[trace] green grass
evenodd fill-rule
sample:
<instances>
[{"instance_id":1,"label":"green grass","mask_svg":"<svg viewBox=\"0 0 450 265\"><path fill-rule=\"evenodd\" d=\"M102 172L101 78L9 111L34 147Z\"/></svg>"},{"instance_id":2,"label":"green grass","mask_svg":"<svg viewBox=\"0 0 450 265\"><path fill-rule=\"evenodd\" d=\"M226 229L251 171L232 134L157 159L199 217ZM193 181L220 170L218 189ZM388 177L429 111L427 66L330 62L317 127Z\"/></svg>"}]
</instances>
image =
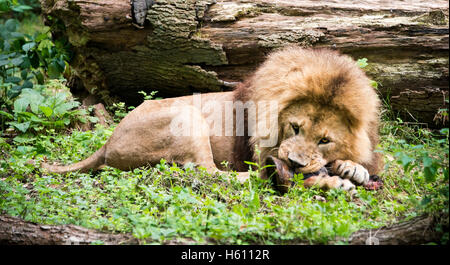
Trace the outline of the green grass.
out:
<instances>
[{"instance_id":1,"label":"green grass","mask_svg":"<svg viewBox=\"0 0 450 265\"><path fill-rule=\"evenodd\" d=\"M326 243L339 237L342 244L352 232L366 228L375 228L425 214L444 216L442 225L448 225L448 136L438 135L427 130L410 128L398 122L383 122L380 150L386 158L386 168L383 177L385 185L384 189L374 192L359 188L357 197L351 198L346 192L335 190L326 192L315 189L306 189L299 184L283 196L276 192L268 181L259 179L254 171L249 182L242 184L235 180L234 174L218 175L209 175L203 169L187 165L183 167L168 164L164 161L153 167L144 167L127 172L107 167L93 174L70 173L66 175L50 174L41 171L38 163L44 159L66 163L78 161L88 156L101 146L111 134L114 129L97 126L95 130L85 132L74 130L63 133L51 130L39 135L23 135L12 139L1 138L0 143L1 168L0 173L0 213L14 216L18 216L26 220L46 224L73 224L106 231L131 233L143 243L162 243L175 240L182 242L230 244L286 244L299 242ZM435 164L436 174L431 177L424 172L429 159ZM326 201L316 200L317 196L323 197Z\"/></svg>"}]
</instances>

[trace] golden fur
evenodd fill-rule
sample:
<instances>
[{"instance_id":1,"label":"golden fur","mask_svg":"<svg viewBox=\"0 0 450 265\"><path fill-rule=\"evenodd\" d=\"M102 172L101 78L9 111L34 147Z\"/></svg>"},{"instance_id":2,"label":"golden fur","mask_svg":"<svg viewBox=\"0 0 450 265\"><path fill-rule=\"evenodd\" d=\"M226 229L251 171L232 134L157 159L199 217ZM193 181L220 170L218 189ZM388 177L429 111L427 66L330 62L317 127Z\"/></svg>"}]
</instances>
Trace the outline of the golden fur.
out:
<instances>
[{"instance_id":1,"label":"golden fur","mask_svg":"<svg viewBox=\"0 0 450 265\"><path fill-rule=\"evenodd\" d=\"M339 55L336 51L326 50L301 49L297 47L289 47L271 55L250 79L247 87L240 88L246 90L242 92L246 100L259 101L269 97L278 101L281 119L287 120L286 115L292 115L292 109L297 108L299 113L310 118L303 120L306 131L310 132L319 130L331 132L339 135L337 139L339 142L334 151L327 154L333 159L350 160L365 165L374 175L379 168L376 163L373 151L378 143L378 131L380 102L366 75L349 56ZM270 152L270 148L261 148L262 161ZM284 124L271 129L279 131L279 135L283 135ZM257 135L250 139L251 144L257 144L260 139ZM267 116L262 112L260 116Z\"/></svg>"},{"instance_id":2,"label":"golden fur","mask_svg":"<svg viewBox=\"0 0 450 265\"><path fill-rule=\"evenodd\" d=\"M128 114L116 128L110 140L90 158L71 166L56 166L42 164L49 171L62 173L70 171L95 169L102 165L107 165L123 169L128 169L148 164L158 163L161 158L180 163L193 162L203 166L212 172L219 171L220 163L224 160L230 161L235 169L245 171L242 162L252 158L256 161L264 162L269 155L279 158L292 168L303 164L295 169L305 173L316 171L326 165L331 165L337 175L361 184L368 179L366 168L372 174L377 174L381 165L379 157L373 152L378 142L379 100L367 77L350 57L328 50L303 49L298 47L289 47L273 53L269 57L249 79L232 92L202 94L202 102L215 101L215 107L223 107L227 101L257 102L270 100L278 102L278 115L270 120L270 132L278 134L278 139L275 147L258 146L261 152L260 158L253 150L267 136L258 134L257 127L264 125L265 118L270 117L268 110L258 109L256 125L242 136L226 136L222 135L210 136L211 125L207 122L211 115L195 108L193 96L145 102ZM174 136L169 133L169 122L175 118L196 119L197 123L190 128L201 132L200 136ZM317 144L324 139L331 141L324 144ZM238 175L244 178L249 174L243 172Z\"/></svg>"}]
</instances>

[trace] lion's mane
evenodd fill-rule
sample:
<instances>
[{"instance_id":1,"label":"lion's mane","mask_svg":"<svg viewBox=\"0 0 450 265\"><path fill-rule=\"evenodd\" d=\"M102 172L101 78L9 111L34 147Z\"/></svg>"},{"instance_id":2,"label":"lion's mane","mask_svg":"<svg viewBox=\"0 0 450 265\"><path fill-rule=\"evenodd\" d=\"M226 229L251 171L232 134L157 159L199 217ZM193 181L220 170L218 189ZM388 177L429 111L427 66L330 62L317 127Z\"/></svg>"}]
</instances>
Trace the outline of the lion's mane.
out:
<instances>
[{"instance_id":1,"label":"lion's mane","mask_svg":"<svg viewBox=\"0 0 450 265\"><path fill-rule=\"evenodd\" d=\"M379 123L380 101L375 90L363 70L358 67L355 61L348 56L340 54L336 51L325 49L307 49L291 46L270 54L267 59L249 79L238 87L235 92L235 99L245 102L249 100L255 102L273 100L278 101L278 114L291 104L304 101L320 106L328 106L345 115L344 121L353 137L353 141L348 143L342 152L343 159L348 159L366 166L373 173L378 170L379 166L374 164L374 156L373 151L378 143L378 129ZM247 158L252 154L254 161L264 161L271 148L265 147L258 147L261 152L260 158L244 149L249 147L252 151L260 141L265 139L269 136L262 136L255 130L251 137L241 137L236 143L235 153L246 153L242 157ZM265 118L271 116L264 110L258 110L256 122L256 128L266 123ZM271 120L269 126L271 133L281 133L277 121Z\"/></svg>"}]
</instances>

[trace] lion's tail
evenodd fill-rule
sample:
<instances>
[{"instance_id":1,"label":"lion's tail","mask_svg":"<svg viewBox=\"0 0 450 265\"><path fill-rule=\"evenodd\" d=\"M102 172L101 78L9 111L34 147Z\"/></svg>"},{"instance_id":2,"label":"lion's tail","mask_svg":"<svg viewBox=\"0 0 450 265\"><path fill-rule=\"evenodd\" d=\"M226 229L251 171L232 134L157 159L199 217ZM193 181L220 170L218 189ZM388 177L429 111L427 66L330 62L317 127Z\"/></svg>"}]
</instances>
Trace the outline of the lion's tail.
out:
<instances>
[{"instance_id":1,"label":"lion's tail","mask_svg":"<svg viewBox=\"0 0 450 265\"><path fill-rule=\"evenodd\" d=\"M105 164L105 159L106 147L104 146L98 150L92 155L86 159L77 163L65 166L51 165L43 162L40 166L50 172L63 174L68 172L79 171L83 173L87 172L91 169L96 169Z\"/></svg>"}]
</instances>

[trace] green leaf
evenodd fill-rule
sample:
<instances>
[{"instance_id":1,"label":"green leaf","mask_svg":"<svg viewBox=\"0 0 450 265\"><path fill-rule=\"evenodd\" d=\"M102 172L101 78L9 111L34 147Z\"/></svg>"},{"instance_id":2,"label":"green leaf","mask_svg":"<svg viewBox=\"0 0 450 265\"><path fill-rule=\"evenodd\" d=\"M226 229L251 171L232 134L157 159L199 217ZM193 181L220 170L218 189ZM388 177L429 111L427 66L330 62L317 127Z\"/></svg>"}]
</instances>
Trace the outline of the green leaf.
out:
<instances>
[{"instance_id":1,"label":"green leaf","mask_svg":"<svg viewBox=\"0 0 450 265\"><path fill-rule=\"evenodd\" d=\"M62 104L57 105L54 109L54 111L55 115L59 115L64 114L70 110L74 108L79 106L80 104L79 102L75 101L69 101L71 102L66 102Z\"/></svg>"},{"instance_id":2,"label":"green leaf","mask_svg":"<svg viewBox=\"0 0 450 265\"><path fill-rule=\"evenodd\" d=\"M39 54L38 56L37 52L34 51L28 54L28 58L32 67L34 68L38 68L40 64Z\"/></svg>"},{"instance_id":3,"label":"green leaf","mask_svg":"<svg viewBox=\"0 0 450 265\"><path fill-rule=\"evenodd\" d=\"M39 112L39 106L42 105L43 102L45 98L37 91L32 89L23 89L22 93L20 97L23 98L24 98L29 102L30 106L32 112L36 114Z\"/></svg>"},{"instance_id":4,"label":"green leaf","mask_svg":"<svg viewBox=\"0 0 450 265\"><path fill-rule=\"evenodd\" d=\"M360 68L364 68L368 65L367 60L367 58L362 58L358 59L356 63L357 63L357 64Z\"/></svg>"},{"instance_id":5,"label":"green leaf","mask_svg":"<svg viewBox=\"0 0 450 265\"><path fill-rule=\"evenodd\" d=\"M33 82L32 84L30 80L26 80L24 83L23 81L22 88L33 88Z\"/></svg>"},{"instance_id":6,"label":"green leaf","mask_svg":"<svg viewBox=\"0 0 450 265\"><path fill-rule=\"evenodd\" d=\"M57 127L64 127L65 121L66 120L56 120L58 121L54 122L54 125ZM70 119L69 122L70 124Z\"/></svg>"},{"instance_id":7,"label":"green leaf","mask_svg":"<svg viewBox=\"0 0 450 265\"><path fill-rule=\"evenodd\" d=\"M16 151L22 154L22 155L26 155L33 151L34 149L34 147L30 146L17 146L17 147Z\"/></svg>"},{"instance_id":8,"label":"green leaf","mask_svg":"<svg viewBox=\"0 0 450 265\"><path fill-rule=\"evenodd\" d=\"M21 78L24 80L26 80L28 75L28 71L25 69L21 71Z\"/></svg>"},{"instance_id":9,"label":"green leaf","mask_svg":"<svg viewBox=\"0 0 450 265\"><path fill-rule=\"evenodd\" d=\"M7 117L7 118L12 120L13 118L14 120L14 116L11 114L4 111L0 110L0 115Z\"/></svg>"},{"instance_id":10,"label":"green leaf","mask_svg":"<svg viewBox=\"0 0 450 265\"><path fill-rule=\"evenodd\" d=\"M16 143L20 144L24 144L33 143L34 140L35 142L35 137L32 137L32 136L28 134L23 134L25 135L19 135L15 137L14 137L13 141Z\"/></svg>"},{"instance_id":11,"label":"green leaf","mask_svg":"<svg viewBox=\"0 0 450 265\"><path fill-rule=\"evenodd\" d=\"M37 80L38 84L42 85L43 83L44 85L44 77L42 73L39 71L35 71L37 72L33 72Z\"/></svg>"},{"instance_id":12,"label":"green leaf","mask_svg":"<svg viewBox=\"0 0 450 265\"><path fill-rule=\"evenodd\" d=\"M339 223L341 224L337 225L336 229L336 233L339 235L345 235L349 232L350 228L350 225L347 223Z\"/></svg>"},{"instance_id":13,"label":"green leaf","mask_svg":"<svg viewBox=\"0 0 450 265\"><path fill-rule=\"evenodd\" d=\"M250 205L253 210L256 210L260 208L260 203L259 194L256 192L252 192L251 197Z\"/></svg>"},{"instance_id":14,"label":"green leaf","mask_svg":"<svg viewBox=\"0 0 450 265\"><path fill-rule=\"evenodd\" d=\"M17 85L19 86L15 86L8 90L7 94L8 98L12 99L13 98L17 96L21 93L22 87L23 86Z\"/></svg>"},{"instance_id":15,"label":"green leaf","mask_svg":"<svg viewBox=\"0 0 450 265\"><path fill-rule=\"evenodd\" d=\"M14 6L13 5L12 10L16 12L23 13L23 11L27 10L31 10L32 8L31 6L25 5L17 5L19 6Z\"/></svg>"},{"instance_id":16,"label":"green leaf","mask_svg":"<svg viewBox=\"0 0 450 265\"><path fill-rule=\"evenodd\" d=\"M54 61L53 62L52 61L48 67L48 74L51 79L55 79L59 78L59 77L61 73L59 65Z\"/></svg>"},{"instance_id":17,"label":"green leaf","mask_svg":"<svg viewBox=\"0 0 450 265\"><path fill-rule=\"evenodd\" d=\"M29 118L35 114L29 112L25 111L26 112L20 112L16 113L20 116L24 116L23 117Z\"/></svg>"},{"instance_id":18,"label":"green leaf","mask_svg":"<svg viewBox=\"0 0 450 265\"><path fill-rule=\"evenodd\" d=\"M23 63L23 57L21 56L16 58L15 58L11 60L11 62L14 66L18 66Z\"/></svg>"},{"instance_id":19,"label":"green leaf","mask_svg":"<svg viewBox=\"0 0 450 265\"><path fill-rule=\"evenodd\" d=\"M0 60L8 59L10 56L15 56L13 54L15 53L11 53L9 54L0 54Z\"/></svg>"},{"instance_id":20,"label":"green leaf","mask_svg":"<svg viewBox=\"0 0 450 265\"><path fill-rule=\"evenodd\" d=\"M6 65L7 65L11 62L10 61L9 59L5 60L0 60L0 67Z\"/></svg>"},{"instance_id":21,"label":"green leaf","mask_svg":"<svg viewBox=\"0 0 450 265\"><path fill-rule=\"evenodd\" d=\"M35 42L41 42L43 40L48 38L48 37L47 33L43 33L39 34L35 39Z\"/></svg>"},{"instance_id":22,"label":"green leaf","mask_svg":"<svg viewBox=\"0 0 450 265\"><path fill-rule=\"evenodd\" d=\"M64 120L63 118L63 122L65 125L69 125L71 121L70 120L69 118L65 118Z\"/></svg>"},{"instance_id":23,"label":"green leaf","mask_svg":"<svg viewBox=\"0 0 450 265\"><path fill-rule=\"evenodd\" d=\"M431 198L427 196L426 196L421 200L420 205L422 206L426 206L431 203Z\"/></svg>"},{"instance_id":24,"label":"green leaf","mask_svg":"<svg viewBox=\"0 0 450 265\"><path fill-rule=\"evenodd\" d=\"M22 84L22 87L23 89L28 88L30 89L33 88L33 83L31 81L27 80Z\"/></svg>"},{"instance_id":25,"label":"green leaf","mask_svg":"<svg viewBox=\"0 0 450 265\"><path fill-rule=\"evenodd\" d=\"M9 35L13 38L12 39L19 39L23 41L24 41L24 36L26 36L22 33L18 32L11 32L11 35ZM21 42L17 42L18 45ZM19 47L16 48L19 49ZM18 40L14 40L16 41Z\"/></svg>"},{"instance_id":26,"label":"green leaf","mask_svg":"<svg viewBox=\"0 0 450 265\"><path fill-rule=\"evenodd\" d=\"M30 50L36 46L36 43L34 42L29 42L31 43L27 43L22 46L22 50L26 52L30 51Z\"/></svg>"},{"instance_id":27,"label":"green leaf","mask_svg":"<svg viewBox=\"0 0 450 265\"><path fill-rule=\"evenodd\" d=\"M4 40L3 43L3 49L4 51L8 51L12 48L11 47L10 43L6 40Z\"/></svg>"},{"instance_id":28,"label":"green leaf","mask_svg":"<svg viewBox=\"0 0 450 265\"><path fill-rule=\"evenodd\" d=\"M26 132L29 127L31 122L29 121L21 123L14 122L11 122L10 125L14 126L16 128L20 131L24 133Z\"/></svg>"},{"instance_id":29,"label":"green leaf","mask_svg":"<svg viewBox=\"0 0 450 265\"><path fill-rule=\"evenodd\" d=\"M14 105L14 112L18 113L19 112L25 112L29 104L29 101L25 98L19 98L15 100Z\"/></svg>"},{"instance_id":30,"label":"green leaf","mask_svg":"<svg viewBox=\"0 0 450 265\"><path fill-rule=\"evenodd\" d=\"M370 80L370 83L373 88L378 89L378 82L374 81L375 80Z\"/></svg>"},{"instance_id":31,"label":"green leaf","mask_svg":"<svg viewBox=\"0 0 450 265\"><path fill-rule=\"evenodd\" d=\"M26 56L24 58L23 56L23 61L20 65L20 68L25 69L30 68L31 64L31 63L30 59Z\"/></svg>"},{"instance_id":32,"label":"green leaf","mask_svg":"<svg viewBox=\"0 0 450 265\"><path fill-rule=\"evenodd\" d=\"M424 173L426 182L433 182L437 179L436 178L437 169L433 167L425 167L424 169Z\"/></svg>"},{"instance_id":33,"label":"green leaf","mask_svg":"<svg viewBox=\"0 0 450 265\"><path fill-rule=\"evenodd\" d=\"M5 79L6 84L7 83L15 83L15 84L19 83L22 79L18 77L12 76L11 76Z\"/></svg>"},{"instance_id":34,"label":"green leaf","mask_svg":"<svg viewBox=\"0 0 450 265\"><path fill-rule=\"evenodd\" d=\"M53 113L53 110L50 108L46 106L39 106L39 108L44 114L48 119Z\"/></svg>"},{"instance_id":35,"label":"green leaf","mask_svg":"<svg viewBox=\"0 0 450 265\"><path fill-rule=\"evenodd\" d=\"M409 171L408 169L411 164L414 160L414 159L403 153L400 153L398 156L398 162L403 166L405 171Z\"/></svg>"},{"instance_id":36,"label":"green leaf","mask_svg":"<svg viewBox=\"0 0 450 265\"><path fill-rule=\"evenodd\" d=\"M41 51L43 51L45 49L49 49L54 46L53 42L52 41L48 39L43 39L45 40L42 40L38 46L38 50Z\"/></svg>"},{"instance_id":37,"label":"green leaf","mask_svg":"<svg viewBox=\"0 0 450 265\"><path fill-rule=\"evenodd\" d=\"M9 19L5 22L4 26L5 25L6 30L10 31L8 32L12 32L16 31L16 29L18 25L18 21L15 19Z\"/></svg>"},{"instance_id":38,"label":"green leaf","mask_svg":"<svg viewBox=\"0 0 450 265\"><path fill-rule=\"evenodd\" d=\"M31 121L37 122L40 123L44 120L41 119L37 116L33 114L30 116Z\"/></svg>"},{"instance_id":39,"label":"green leaf","mask_svg":"<svg viewBox=\"0 0 450 265\"><path fill-rule=\"evenodd\" d=\"M97 117L93 117L89 116L88 118L91 123L97 123L99 122L99 118ZM85 123L88 121L82 117L80 117L80 119L84 124ZM84 119L84 122L83 121Z\"/></svg>"},{"instance_id":40,"label":"green leaf","mask_svg":"<svg viewBox=\"0 0 450 265\"><path fill-rule=\"evenodd\" d=\"M432 165L433 161L433 159L427 156L425 156L422 158L423 166L426 167L430 167Z\"/></svg>"},{"instance_id":41,"label":"green leaf","mask_svg":"<svg viewBox=\"0 0 450 265\"><path fill-rule=\"evenodd\" d=\"M54 60L58 63L57 64L59 67L60 72L64 72L65 66L65 61L61 58Z\"/></svg>"}]
</instances>

